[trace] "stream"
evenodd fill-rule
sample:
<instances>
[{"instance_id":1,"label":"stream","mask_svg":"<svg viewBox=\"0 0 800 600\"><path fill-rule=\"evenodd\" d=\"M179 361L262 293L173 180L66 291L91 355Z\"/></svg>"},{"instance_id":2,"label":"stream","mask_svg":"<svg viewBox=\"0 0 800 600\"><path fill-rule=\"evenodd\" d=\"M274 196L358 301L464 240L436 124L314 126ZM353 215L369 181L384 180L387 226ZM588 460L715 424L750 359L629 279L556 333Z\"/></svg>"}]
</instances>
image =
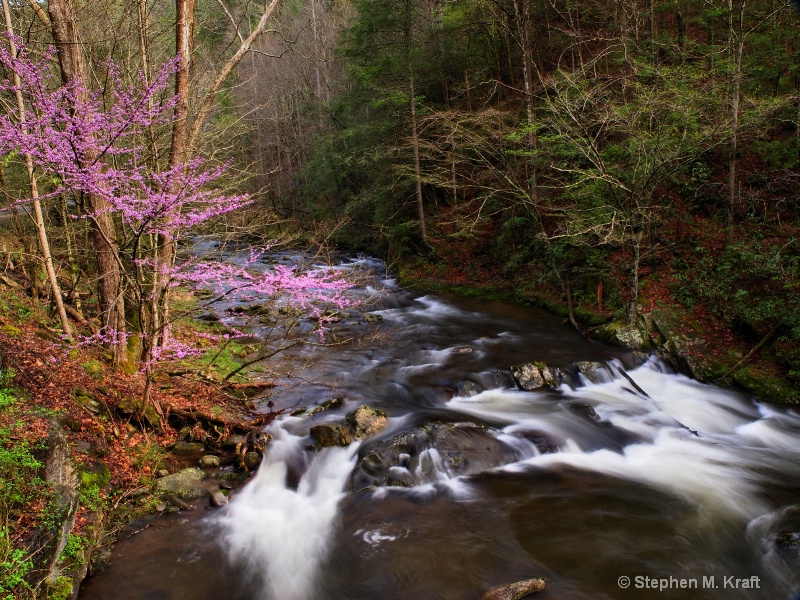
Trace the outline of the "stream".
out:
<instances>
[{"instance_id":1,"label":"stream","mask_svg":"<svg viewBox=\"0 0 800 600\"><path fill-rule=\"evenodd\" d=\"M800 589L800 414L677 375L654 357L643 362L625 351L589 342L555 316L540 310L494 301L414 294L397 286L377 259L359 258L314 267L360 273L360 284L349 293L363 305L330 325L328 341L354 339L349 345L299 345L286 352L286 359L305 366L301 377L288 373L269 400L287 412L267 430L273 437L260 468L226 507L166 515L115 547L110 563L83 584L80 600L403 600L414 599L475 600L496 585L537 577L547 579L547 589L532 597L547 599L732 598L793 599ZM347 446L311 450L310 427L338 421L361 404L384 410L389 425L378 434ZM513 384L508 368L535 361L571 373L570 381L554 389L522 391ZM239 310L229 322L257 340L269 327L246 320ZM580 360L601 363L592 382L573 368ZM265 258L262 265L307 260L302 255L289 252ZM310 408L342 396L344 405L307 416ZM382 318L363 322L366 311ZM645 394L633 388L625 372Z\"/></svg>"}]
</instances>

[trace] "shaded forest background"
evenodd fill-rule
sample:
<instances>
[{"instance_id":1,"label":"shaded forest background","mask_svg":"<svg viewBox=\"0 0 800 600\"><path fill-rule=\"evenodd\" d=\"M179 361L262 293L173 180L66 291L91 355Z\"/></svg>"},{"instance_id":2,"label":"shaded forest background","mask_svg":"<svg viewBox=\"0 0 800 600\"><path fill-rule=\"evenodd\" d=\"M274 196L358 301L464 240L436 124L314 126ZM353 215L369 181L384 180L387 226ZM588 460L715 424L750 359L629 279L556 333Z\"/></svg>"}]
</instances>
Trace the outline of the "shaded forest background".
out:
<instances>
[{"instance_id":1,"label":"shaded forest background","mask_svg":"<svg viewBox=\"0 0 800 600\"><path fill-rule=\"evenodd\" d=\"M250 193L257 202L244 219L228 218L223 228L248 233L311 231L347 248L383 255L406 277L504 289L519 299L570 307L584 325L616 317L633 321L641 304L676 303L728 328L747 345L769 338L769 350L787 377L800 378L798 195L800 181L800 12L788 0L619 0L614 2L495 0L288 0L277 4L268 24L218 90L211 89L223 66L258 27L267 5L246 0L197 0L192 32L186 122L195 134L187 153L228 167L215 185ZM130 80L175 56L177 4L136 0L74 3L77 37L94 89L111 95L106 63L112 58ZM49 203L48 227L55 233L58 270L67 290L96 279L96 259L84 223L67 218L82 202L63 194ZM31 0L10 5L16 30L30 48L42 49L53 42L51 32L35 9L45 7ZM172 159L170 125L151 128L143 145L153 170L167 169ZM7 202L28 196L21 156L8 155L3 166ZM124 227L116 223L119 254L125 255Z\"/></svg>"}]
</instances>

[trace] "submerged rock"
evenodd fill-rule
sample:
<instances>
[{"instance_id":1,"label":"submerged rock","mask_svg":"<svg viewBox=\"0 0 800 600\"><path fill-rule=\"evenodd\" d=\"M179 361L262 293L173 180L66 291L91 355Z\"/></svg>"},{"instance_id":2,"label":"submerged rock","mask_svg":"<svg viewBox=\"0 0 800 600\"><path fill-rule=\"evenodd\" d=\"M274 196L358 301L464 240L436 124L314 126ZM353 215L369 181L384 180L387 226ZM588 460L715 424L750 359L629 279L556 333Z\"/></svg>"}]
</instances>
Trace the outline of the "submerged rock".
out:
<instances>
[{"instance_id":1,"label":"submerged rock","mask_svg":"<svg viewBox=\"0 0 800 600\"><path fill-rule=\"evenodd\" d=\"M532 593L545 589L545 580L540 578L536 578L509 584L501 585L491 589L482 596L480 600L518 600Z\"/></svg>"}]
</instances>

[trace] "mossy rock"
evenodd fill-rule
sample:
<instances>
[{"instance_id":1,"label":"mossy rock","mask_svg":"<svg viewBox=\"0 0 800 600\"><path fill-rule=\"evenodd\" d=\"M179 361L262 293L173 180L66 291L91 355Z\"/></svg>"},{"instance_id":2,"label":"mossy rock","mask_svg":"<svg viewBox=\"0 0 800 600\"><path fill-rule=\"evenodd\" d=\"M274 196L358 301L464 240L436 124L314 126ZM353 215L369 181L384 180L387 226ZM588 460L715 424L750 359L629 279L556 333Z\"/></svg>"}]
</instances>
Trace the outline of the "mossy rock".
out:
<instances>
[{"instance_id":1,"label":"mossy rock","mask_svg":"<svg viewBox=\"0 0 800 600\"><path fill-rule=\"evenodd\" d=\"M764 400L796 405L800 403L800 389L790 381L760 370L757 365L748 365L732 373L731 378L738 386Z\"/></svg>"},{"instance_id":2,"label":"mossy rock","mask_svg":"<svg viewBox=\"0 0 800 600\"><path fill-rule=\"evenodd\" d=\"M45 597L45 600L66 600L71 597L74 585L72 578L65 576L60 576L53 582L48 584Z\"/></svg>"}]
</instances>

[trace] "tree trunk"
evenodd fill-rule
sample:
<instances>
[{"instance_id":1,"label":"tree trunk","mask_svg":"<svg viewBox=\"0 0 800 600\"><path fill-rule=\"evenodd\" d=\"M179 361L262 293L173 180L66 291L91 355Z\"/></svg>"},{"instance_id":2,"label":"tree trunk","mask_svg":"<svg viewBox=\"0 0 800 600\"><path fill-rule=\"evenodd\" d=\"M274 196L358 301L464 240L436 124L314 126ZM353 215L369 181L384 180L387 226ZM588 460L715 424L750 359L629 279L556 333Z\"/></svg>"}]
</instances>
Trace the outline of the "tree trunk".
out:
<instances>
[{"instance_id":1,"label":"tree trunk","mask_svg":"<svg viewBox=\"0 0 800 600\"><path fill-rule=\"evenodd\" d=\"M102 328L102 332L107 338L106 346L111 353L115 364L127 362L127 349L125 343L120 342L118 335L126 331L122 283L114 225L109 203L99 195L87 194L86 199L91 215L93 241L97 266L98 288ZM75 26L75 16L73 0L49 0L48 7L52 34L58 54L63 85L79 81L82 85L82 93L88 93L88 81ZM97 157L87 156L82 159L87 164Z\"/></svg>"},{"instance_id":2,"label":"tree trunk","mask_svg":"<svg viewBox=\"0 0 800 600\"><path fill-rule=\"evenodd\" d=\"M726 225L726 244L729 245L733 242L735 210L737 198L737 162L739 117L744 39L743 23L745 6L746 2L743 0L739 9L739 27L738 32L734 30L734 19L733 0L729 0L730 16L730 23L729 40L733 69L731 85L731 144L729 160L728 186L729 190Z\"/></svg>"},{"instance_id":3,"label":"tree trunk","mask_svg":"<svg viewBox=\"0 0 800 600\"><path fill-rule=\"evenodd\" d=\"M68 339L72 339L72 328L65 310L62 293L57 279L44 222L33 163L32 156L26 152L25 157L26 170L28 175L31 195L34 212L34 221L37 231L37 235L53 297L64 332ZM20 76L15 71L14 76L16 100L20 124L25 128L26 112L21 89ZM3 8L7 33L12 56L17 56L17 50L13 35L13 29L9 7L9 0L3 0Z\"/></svg>"},{"instance_id":4,"label":"tree trunk","mask_svg":"<svg viewBox=\"0 0 800 600\"><path fill-rule=\"evenodd\" d=\"M422 242L427 246L427 235L424 210L419 145L419 140L416 110L415 90L413 68L409 65L410 69L409 74L410 112L411 110L411 137L413 153L416 199L417 209L420 226L420 233Z\"/></svg>"}]
</instances>

